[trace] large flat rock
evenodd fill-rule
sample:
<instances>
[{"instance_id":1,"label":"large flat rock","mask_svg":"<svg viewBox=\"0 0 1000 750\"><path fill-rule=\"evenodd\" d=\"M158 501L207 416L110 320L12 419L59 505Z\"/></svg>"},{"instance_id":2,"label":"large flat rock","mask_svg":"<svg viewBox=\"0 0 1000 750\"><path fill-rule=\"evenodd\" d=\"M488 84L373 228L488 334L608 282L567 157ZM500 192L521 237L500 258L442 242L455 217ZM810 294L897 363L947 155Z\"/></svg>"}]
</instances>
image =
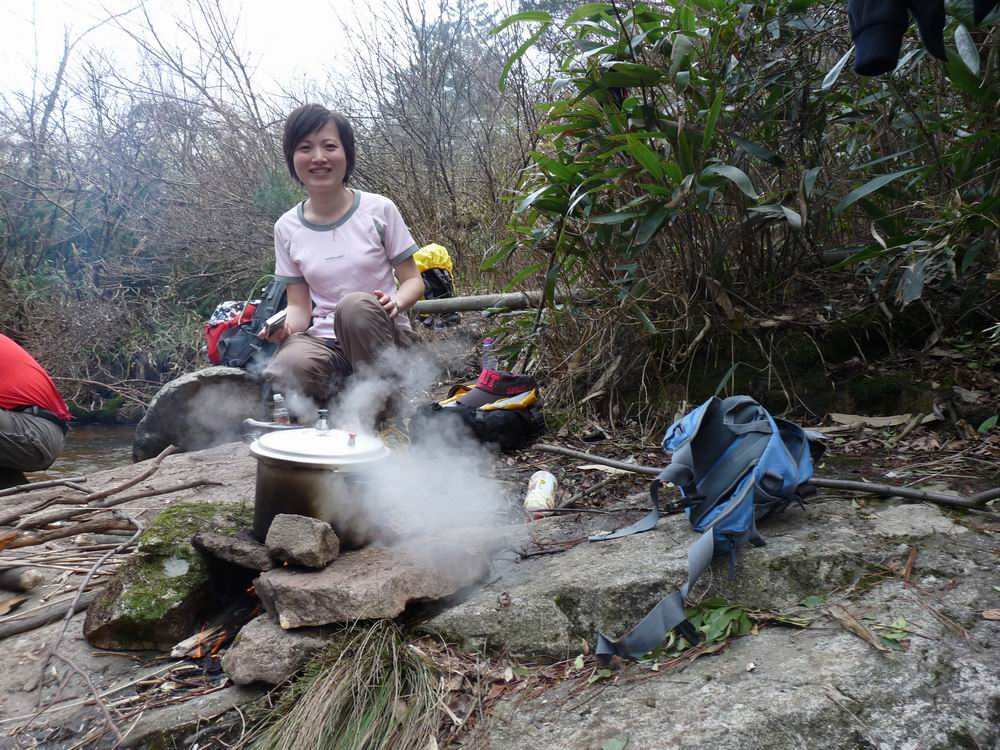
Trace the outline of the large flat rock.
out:
<instances>
[{"instance_id":1,"label":"large flat rock","mask_svg":"<svg viewBox=\"0 0 1000 750\"><path fill-rule=\"evenodd\" d=\"M515 656L563 658L577 652L581 639L592 640L597 630L616 638L631 628L662 598L678 588L687 576L687 547L696 538L683 517L675 516L663 520L655 531L606 542L584 542L561 554L524 561L515 575L507 576L432 619L425 627L467 647L502 646ZM717 560L696 586L696 598L706 592L755 609L774 610L793 604L805 597L849 584L864 573L864 561L845 552L856 545L857 533L841 519L815 508L808 513L788 511L783 518L761 530L767 540L766 548L743 547L738 553L736 575L730 579L727 560Z\"/></svg>"},{"instance_id":2,"label":"large flat rock","mask_svg":"<svg viewBox=\"0 0 1000 750\"><path fill-rule=\"evenodd\" d=\"M737 750L842 750L846 748L901 750L999 747L1000 743L1000 665L994 645L1000 636L1000 623L978 619L967 641L952 633L898 579L872 589L861 606L848 606L868 626L904 618L916 633L905 652L880 652L827 619L804 631L776 627L737 640L718 655L700 658L681 672L654 671L634 665L620 678L581 688L586 676L563 682L534 700L507 700L498 706L482 744L496 750L598 750L613 740L644 750L681 750L720 746ZM933 605L948 613L974 613L975 588L946 594Z\"/></svg>"},{"instance_id":3,"label":"large flat rock","mask_svg":"<svg viewBox=\"0 0 1000 750\"><path fill-rule=\"evenodd\" d=\"M491 569L491 556L516 543L518 531L509 529L487 530L469 529L447 534L428 535L393 547L368 547L343 554L324 570L312 572L282 568L265 572L256 580L256 591L267 610L276 617L281 627L287 629L350 622L361 619L391 618L400 614L410 602L437 600L448 596L483 579Z\"/></svg>"}]
</instances>

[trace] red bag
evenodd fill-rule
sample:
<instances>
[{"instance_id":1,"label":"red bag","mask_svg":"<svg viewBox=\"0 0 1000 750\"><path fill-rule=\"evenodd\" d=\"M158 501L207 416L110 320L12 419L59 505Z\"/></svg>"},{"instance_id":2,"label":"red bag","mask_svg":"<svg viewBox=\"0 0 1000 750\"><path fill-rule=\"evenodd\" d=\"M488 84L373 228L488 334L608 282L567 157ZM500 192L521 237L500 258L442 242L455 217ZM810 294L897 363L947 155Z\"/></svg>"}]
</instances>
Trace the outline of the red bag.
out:
<instances>
[{"instance_id":1,"label":"red bag","mask_svg":"<svg viewBox=\"0 0 1000 750\"><path fill-rule=\"evenodd\" d=\"M239 326L252 318L257 306L255 302L248 302L240 309L241 302L224 302L217 307L209 322L204 325L204 332L207 346L206 351L208 359L214 364L221 364L221 354L219 350L219 342L224 333Z\"/></svg>"}]
</instances>

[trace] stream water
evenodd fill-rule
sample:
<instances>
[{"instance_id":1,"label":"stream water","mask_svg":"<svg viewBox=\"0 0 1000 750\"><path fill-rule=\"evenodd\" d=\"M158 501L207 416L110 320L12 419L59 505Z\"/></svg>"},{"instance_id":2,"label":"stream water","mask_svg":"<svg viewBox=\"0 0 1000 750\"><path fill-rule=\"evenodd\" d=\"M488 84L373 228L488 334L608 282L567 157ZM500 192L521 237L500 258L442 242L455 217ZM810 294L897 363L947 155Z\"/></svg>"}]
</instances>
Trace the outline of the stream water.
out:
<instances>
[{"instance_id":1,"label":"stream water","mask_svg":"<svg viewBox=\"0 0 1000 750\"><path fill-rule=\"evenodd\" d=\"M131 452L135 429L135 425L74 425L67 437L63 453L50 468L43 472L35 472L27 475L30 481L40 481L50 479L87 475L97 471L132 464Z\"/></svg>"}]
</instances>

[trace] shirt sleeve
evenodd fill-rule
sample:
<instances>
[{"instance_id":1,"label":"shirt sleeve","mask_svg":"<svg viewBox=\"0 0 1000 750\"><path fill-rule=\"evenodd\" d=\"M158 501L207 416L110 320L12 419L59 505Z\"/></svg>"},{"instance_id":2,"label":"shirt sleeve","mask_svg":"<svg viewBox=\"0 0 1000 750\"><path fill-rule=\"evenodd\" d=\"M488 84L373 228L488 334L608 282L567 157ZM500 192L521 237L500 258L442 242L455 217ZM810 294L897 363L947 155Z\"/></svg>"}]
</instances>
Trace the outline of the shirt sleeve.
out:
<instances>
[{"instance_id":1,"label":"shirt sleeve","mask_svg":"<svg viewBox=\"0 0 1000 750\"><path fill-rule=\"evenodd\" d=\"M384 214L383 244L387 257L392 265L396 266L414 255L419 250L396 205L391 200L387 199Z\"/></svg>"},{"instance_id":2,"label":"shirt sleeve","mask_svg":"<svg viewBox=\"0 0 1000 750\"><path fill-rule=\"evenodd\" d=\"M280 230L280 225L276 223L274 229L275 267L275 278L286 283L300 283L305 281L300 268L293 261L290 254L290 239Z\"/></svg>"}]
</instances>

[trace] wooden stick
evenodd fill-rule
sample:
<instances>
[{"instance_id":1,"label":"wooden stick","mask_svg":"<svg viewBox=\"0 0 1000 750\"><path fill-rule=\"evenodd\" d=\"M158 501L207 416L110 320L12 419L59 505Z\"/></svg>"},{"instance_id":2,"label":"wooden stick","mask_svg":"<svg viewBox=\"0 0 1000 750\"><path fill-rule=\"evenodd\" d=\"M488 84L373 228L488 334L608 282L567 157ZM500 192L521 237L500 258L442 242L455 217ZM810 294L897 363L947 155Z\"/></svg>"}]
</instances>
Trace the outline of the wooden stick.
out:
<instances>
[{"instance_id":1,"label":"wooden stick","mask_svg":"<svg viewBox=\"0 0 1000 750\"><path fill-rule=\"evenodd\" d=\"M87 608L99 592L91 591L76 597L72 603L62 602L48 607L29 618L14 622L10 622L0 625L0 640L15 635L32 630L60 619L70 612L74 614Z\"/></svg>"},{"instance_id":2,"label":"wooden stick","mask_svg":"<svg viewBox=\"0 0 1000 750\"><path fill-rule=\"evenodd\" d=\"M592 454L563 447L544 444L537 444L531 447L538 451L563 455L582 460L600 464L636 473L654 476L659 474L661 470L654 467L648 467L607 458L596 454Z\"/></svg>"},{"instance_id":3,"label":"wooden stick","mask_svg":"<svg viewBox=\"0 0 1000 750\"><path fill-rule=\"evenodd\" d=\"M97 492L94 492L80 499L81 503L90 503L97 500L100 500L129 488L151 476L159 467L159 466L166 457L177 451L177 446L169 445L156 457L152 461L150 466L140 474L135 477L120 484Z\"/></svg>"},{"instance_id":4,"label":"wooden stick","mask_svg":"<svg viewBox=\"0 0 1000 750\"><path fill-rule=\"evenodd\" d=\"M109 500L93 505L73 508L35 515L24 519L16 526L20 529L41 527L54 522L65 520L84 514L107 509L133 500L162 495L202 486L222 486L221 482L200 479L162 488L141 491Z\"/></svg>"},{"instance_id":5,"label":"wooden stick","mask_svg":"<svg viewBox=\"0 0 1000 750\"><path fill-rule=\"evenodd\" d=\"M570 508L576 502L586 496L612 483L620 477L613 474L578 492L564 501L557 504L556 508L561 509Z\"/></svg>"},{"instance_id":6,"label":"wooden stick","mask_svg":"<svg viewBox=\"0 0 1000 750\"><path fill-rule=\"evenodd\" d=\"M0 490L0 497L4 497L49 487L62 486L67 486L77 482L86 482L89 478L85 476L78 476L69 478L48 480L37 482L33 482L12 487L6 489Z\"/></svg>"},{"instance_id":7,"label":"wooden stick","mask_svg":"<svg viewBox=\"0 0 1000 750\"><path fill-rule=\"evenodd\" d=\"M817 487L846 490L886 496L893 496L936 503L941 505L974 509L981 508L989 501L1000 497L1000 488L985 491L969 497L965 497L890 485L864 482L813 477L809 482ZM597 455L563 447L544 444L537 444L531 447L539 451L561 455L652 476L658 475L661 469L623 462Z\"/></svg>"},{"instance_id":8,"label":"wooden stick","mask_svg":"<svg viewBox=\"0 0 1000 750\"><path fill-rule=\"evenodd\" d=\"M38 545L47 542L84 533L97 532L112 530L126 530L135 528L130 522L123 520L106 519L108 520L97 520L85 522L71 526L33 534L23 534L7 545L6 549L15 549Z\"/></svg>"}]
</instances>

